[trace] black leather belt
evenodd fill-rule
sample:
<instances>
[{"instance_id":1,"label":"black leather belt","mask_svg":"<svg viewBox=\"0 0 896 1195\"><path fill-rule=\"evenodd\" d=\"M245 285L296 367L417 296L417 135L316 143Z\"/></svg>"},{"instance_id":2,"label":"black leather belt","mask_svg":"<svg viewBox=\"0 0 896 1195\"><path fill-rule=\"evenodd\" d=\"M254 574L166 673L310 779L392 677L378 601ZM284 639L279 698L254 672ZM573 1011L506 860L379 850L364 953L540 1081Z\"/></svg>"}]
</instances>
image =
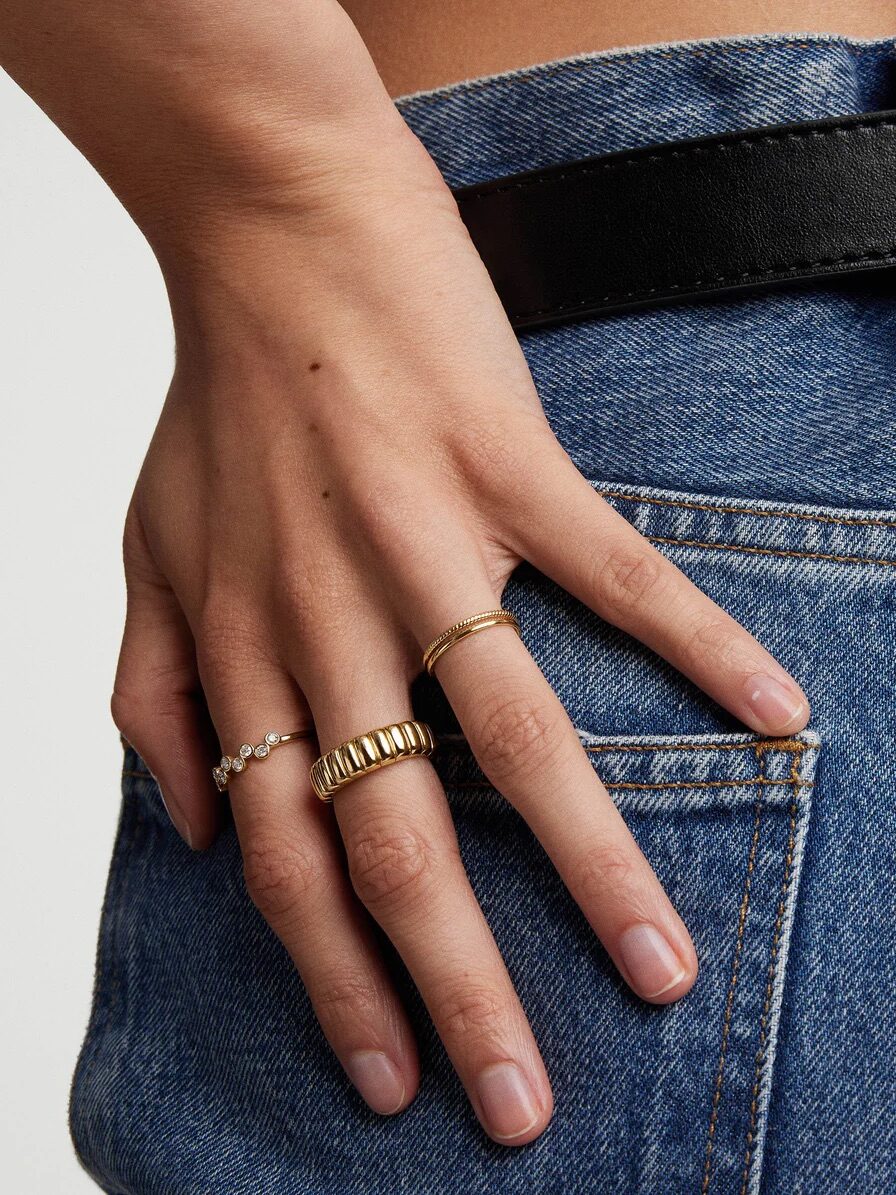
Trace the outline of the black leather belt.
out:
<instances>
[{"instance_id":1,"label":"black leather belt","mask_svg":"<svg viewBox=\"0 0 896 1195\"><path fill-rule=\"evenodd\" d=\"M633 307L758 288L785 282L896 265L896 110L765 127L644 147L552 166L454 190L461 215L488 270L514 328L527 329Z\"/></svg>"}]
</instances>

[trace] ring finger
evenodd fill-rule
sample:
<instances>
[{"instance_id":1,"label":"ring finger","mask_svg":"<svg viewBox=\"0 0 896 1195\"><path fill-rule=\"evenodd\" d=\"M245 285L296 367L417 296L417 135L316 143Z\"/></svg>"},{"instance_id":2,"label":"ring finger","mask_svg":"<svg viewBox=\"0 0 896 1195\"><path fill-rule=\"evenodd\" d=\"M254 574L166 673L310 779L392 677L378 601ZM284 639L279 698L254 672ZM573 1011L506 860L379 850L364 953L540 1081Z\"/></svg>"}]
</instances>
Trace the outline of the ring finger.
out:
<instances>
[{"instance_id":1,"label":"ring finger","mask_svg":"<svg viewBox=\"0 0 896 1195\"><path fill-rule=\"evenodd\" d=\"M249 895L289 953L299 973L326 1038L357 1089L373 1110L384 1115L397 1112L410 1102L419 1085L419 1059L409 1020L390 978L369 918L348 883L342 846L328 809L313 794L308 771L317 751L313 733L308 739L275 747L263 761L251 758L243 773L230 773L228 786ZM269 730L285 734L311 726L307 705L291 677L274 664L241 664L230 659L225 677L203 677L206 697L224 752L235 755L242 743L259 744Z\"/></svg>"}]
</instances>

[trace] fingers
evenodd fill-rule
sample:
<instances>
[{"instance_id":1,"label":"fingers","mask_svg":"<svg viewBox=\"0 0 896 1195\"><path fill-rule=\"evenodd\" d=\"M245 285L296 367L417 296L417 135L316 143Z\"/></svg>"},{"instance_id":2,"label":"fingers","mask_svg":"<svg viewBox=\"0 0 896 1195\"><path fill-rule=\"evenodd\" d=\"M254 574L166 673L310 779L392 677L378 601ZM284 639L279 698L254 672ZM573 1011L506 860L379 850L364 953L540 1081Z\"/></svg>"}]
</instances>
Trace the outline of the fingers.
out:
<instances>
[{"instance_id":1,"label":"fingers","mask_svg":"<svg viewBox=\"0 0 896 1195\"><path fill-rule=\"evenodd\" d=\"M598 495L563 452L551 465L550 485L537 490L537 507L526 509L526 500L515 518L519 553L597 613L651 648L747 725L766 735L787 735L806 726L810 705L798 684L751 634L700 590Z\"/></svg>"},{"instance_id":2,"label":"fingers","mask_svg":"<svg viewBox=\"0 0 896 1195\"><path fill-rule=\"evenodd\" d=\"M438 660L435 671L479 763L494 786L517 808L546 850L571 893L630 987L647 1002L664 1003L680 998L696 979L697 959L689 934L589 761L563 705L512 628L492 627L453 644Z\"/></svg>"},{"instance_id":3,"label":"fingers","mask_svg":"<svg viewBox=\"0 0 896 1195\"><path fill-rule=\"evenodd\" d=\"M352 781L333 795L333 807L344 841L354 891L391 939L412 976L484 1129L501 1144L524 1144L538 1135L549 1121L553 1105L550 1085L538 1048L506 968L465 873L445 795L428 759L417 757L403 760ZM349 689L339 684L349 661L331 658L329 671L309 693L322 753L365 731L410 717L408 687L399 670L384 659L380 674Z\"/></svg>"},{"instance_id":4,"label":"fingers","mask_svg":"<svg viewBox=\"0 0 896 1195\"><path fill-rule=\"evenodd\" d=\"M370 921L354 895L347 876L344 854L330 808L315 798L308 771L318 752L314 738L279 745L264 760L251 759L244 772L230 775L228 790L244 863L248 893L293 959L325 1036L355 1086L372 1110L391 1115L408 1104L419 1086L419 1060L411 1026L386 967ZM242 743L259 744L269 729L285 734L311 725L307 706L288 675L252 656L242 661L230 655L225 669L203 668L203 675L216 673L206 681L210 705L225 753L234 754Z\"/></svg>"},{"instance_id":5,"label":"fingers","mask_svg":"<svg viewBox=\"0 0 896 1195\"><path fill-rule=\"evenodd\" d=\"M181 836L194 849L206 848L214 839L218 825L218 803L210 783L210 764L216 748L196 668L194 640L178 600L150 557L137 520L130 512L125 532L125 558L128 600L126 620L111 704L113 720L125 738L136 748L157 780L165 807Z\"/></svg>"}]
</instances>

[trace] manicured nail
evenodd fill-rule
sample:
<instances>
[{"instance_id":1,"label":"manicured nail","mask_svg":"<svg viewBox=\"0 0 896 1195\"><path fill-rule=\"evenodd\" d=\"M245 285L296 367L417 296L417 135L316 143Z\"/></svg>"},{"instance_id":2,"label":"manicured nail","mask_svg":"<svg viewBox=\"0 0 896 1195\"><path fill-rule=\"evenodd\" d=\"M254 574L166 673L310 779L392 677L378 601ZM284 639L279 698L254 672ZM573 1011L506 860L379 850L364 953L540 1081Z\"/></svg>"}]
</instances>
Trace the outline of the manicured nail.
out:
<instances>
[{"instance_id":1,"label":"manicured nail","mask_svg":"<svg viewBox=\"0 0 896 1195\"><path fill-rule=\"evenodd\" d=\"M192 850L193 847L192 838L189 825L176 803L173 799L167 800L160 786L159 787L159 793L164 807L172 823L178 832Z\"/></svg>"},{"instance_id":2,"label":"manicured nail","mask_svg":"<svg viewBox=\"0 0 896 1195\"><path fill-rule=\"evenodd\" d=\"M783 731L798 719L805 720L807 709L807 703L801 695L771 676L759 674L750 677L747 683L747 698L749 705L764 728L771 731Z\"/></svg>"},{"instance_id":3,"label":"manicured nail","mask_svg":"<svg viewBox=\"0 0 896 1195\"><path fill-rule=\"evenodd\" d=\"M631 927L622 934L619 940L619 950L624 964L639 995L645 998L654 998L671 989L685 977L686 969L661 933L651 924L639 924Z\"/></svg>"},{"instance_id":4,"label":"manicured nail","mask_svg":"<svg viewBox=\"0 0 896 1195\"><path fill-rule=\"evenodd\" d=\"M347 1073L363 1098L375 1112L386 1115L394 1113L403 1105L405 1094L405 1083L397 1068L384 1052L378 1051L357 1051L350 1055L346 1063Z\"/></svg>"},{"instance_id":5,"label":"manicured nail","mask_svg":"<svg viewBox=\"0 0 896 1195\"><path fill-rule=\"evenodd\" d=\"M541 1113L525 1075L516 1064L505 1062L486 1067L478 1076L477 1087L483 1113L490 1132L494 1137L507 1140L520 1136L530 1129L538 1120Z\"/></svg>"}]
</instances>

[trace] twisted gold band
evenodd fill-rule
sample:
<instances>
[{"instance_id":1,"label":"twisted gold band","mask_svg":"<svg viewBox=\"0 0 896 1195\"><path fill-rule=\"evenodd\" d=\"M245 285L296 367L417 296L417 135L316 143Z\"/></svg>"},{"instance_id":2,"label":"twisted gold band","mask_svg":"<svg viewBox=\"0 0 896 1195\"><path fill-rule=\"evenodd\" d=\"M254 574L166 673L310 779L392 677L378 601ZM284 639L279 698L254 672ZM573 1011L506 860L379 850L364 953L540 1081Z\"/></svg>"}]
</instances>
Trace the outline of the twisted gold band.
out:
<instances>
[{"instance_id":1,"label":"twisted gold band","mask_svg":"<svg viewBox=\"0 0 896 1195\"><path fill-rule=\"evenodd\" d=\"M427 671L432 675L436 661L450 646L471 634L495 625L507 624L513 626L519 636L521 635L519 623L516 618L510 611L500 609L484 612L464 619L450 627L431 642L423 653L423 662Z\"/></svg>"},{"instance_id":2,"label":"twisted gold band","mask_svg":"<svg viewBox=\"0 0 896 1195\"><path fill-rule=\"evenodd\" d=\"M313 729L282 734L272 731L267 732L262 742L256 745L245 743L239 747L237 754L233 756L224 755L217 766L212 769L212 776L219 791L223 792L227 788L231 773L243 773L251 759L265 759L275 747L295 740L313 737Z\"/></svg>"},{"instance_id":3,"label":"twisted gold band","mask_svg":"<svg viewBox=\"0 0 896 1195\"><path fill-rule=\"evenodd\" d=\"M436 745L431 728L425 723L413 720L408 720L381 727L346 741L317 759L311 768L311 781L317 796L323 801L331 801L334 793L340 788L361 776L405 758L431 755Z\"/></svg>"}]
</instances>

